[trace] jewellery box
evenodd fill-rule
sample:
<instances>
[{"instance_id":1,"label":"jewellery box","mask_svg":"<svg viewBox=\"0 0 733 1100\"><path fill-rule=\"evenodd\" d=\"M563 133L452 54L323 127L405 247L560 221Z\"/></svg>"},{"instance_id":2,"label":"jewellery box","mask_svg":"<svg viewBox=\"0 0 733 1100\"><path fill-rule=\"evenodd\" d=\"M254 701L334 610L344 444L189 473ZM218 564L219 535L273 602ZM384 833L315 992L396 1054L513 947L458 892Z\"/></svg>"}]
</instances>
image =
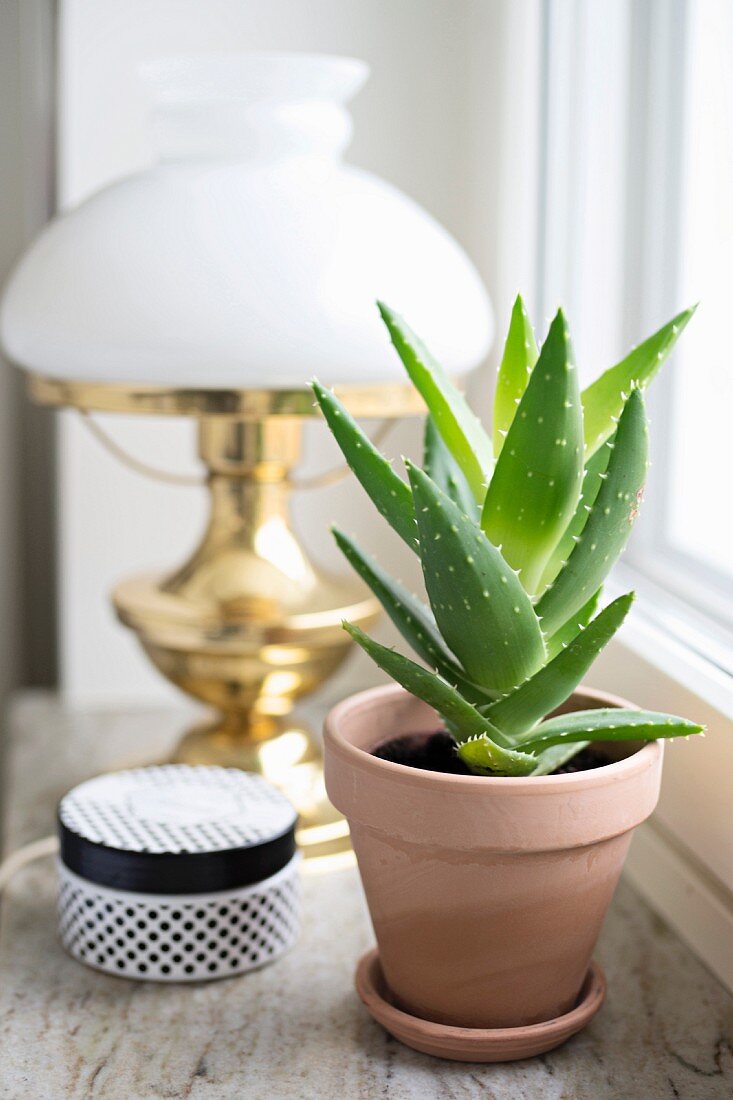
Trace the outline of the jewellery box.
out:
<instances>
[{"instance_id":1,"label":"jewellery box","mask_svg":"<svg viewBox=\"0 0 733 1100\"><path fill-rule=\"evenodd\" d=\"M60 844L59 920L62 944L75 958L98 969L129 978L162 981L198 981L240 974L275 960L295 942L299 931L300 890L295 839L296 812L286 798L261 777L234 769L168 765L139 768L101 776L76 786L60 802L58 816Z\"/></svg>"}]
</instances>

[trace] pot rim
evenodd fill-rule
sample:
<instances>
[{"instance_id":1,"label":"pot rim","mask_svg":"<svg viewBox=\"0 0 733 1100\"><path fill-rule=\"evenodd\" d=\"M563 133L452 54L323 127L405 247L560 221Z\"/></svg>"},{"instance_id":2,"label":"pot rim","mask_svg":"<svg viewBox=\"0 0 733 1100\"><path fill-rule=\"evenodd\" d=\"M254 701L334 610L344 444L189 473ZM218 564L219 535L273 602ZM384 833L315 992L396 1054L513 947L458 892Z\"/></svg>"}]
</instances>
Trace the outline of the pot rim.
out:
<instances>
[{"instance_id":1,"label":"pot rim","mask_svg":"<svg viewBox=\"0 0 733 1100\"><path fill-rule=\"evenodd\" d=\"M357 768L399 780L400 776L413 785L452 791L488 790L498 785L504 790L517 792L530 788L538 793L552 791L557 794L564 787L569 792L597 788L626 779L650 767L663 751L661 740L647 742L624 758L590 770L558 775L534 776L492 776L466 775L431 771L381 759L365 749L352 744L341 732L346 719L357 713L377 709L411 695L398 684L390 683L354 693L334 706L326 717L324 728L324 738L336 752ZM625 699L580 684L571 695L581 694L609 705L640 709Z\"/></svg>"}]
</instances>

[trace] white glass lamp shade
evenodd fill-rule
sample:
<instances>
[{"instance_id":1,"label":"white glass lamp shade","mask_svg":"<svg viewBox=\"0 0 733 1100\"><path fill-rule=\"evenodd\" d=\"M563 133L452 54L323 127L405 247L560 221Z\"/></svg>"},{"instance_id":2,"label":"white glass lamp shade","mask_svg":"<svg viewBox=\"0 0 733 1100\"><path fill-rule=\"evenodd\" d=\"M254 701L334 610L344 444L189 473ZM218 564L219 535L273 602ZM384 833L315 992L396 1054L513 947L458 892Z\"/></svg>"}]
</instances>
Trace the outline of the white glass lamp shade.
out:
<instances>
[{"instance_id":1,"label":"white glass lamp shade","mask_svg":"<svg viewBox=\"0 0 733 1100\"><path fill-rule=\"evenodd\" d=\"M115 183L49 224L21 260L5 292L1 321L4 350L19 365L46 375L78 380L244 389L302 387L313 373L328 383L366 383L404 379L373 303L380 297L401 312L451 372L466 372L478 364L489 349L493 326L489 299L476 271L458 244L418 205L383 180L340 162L352 130L344 104L367 79L367 67L357 59L270 53L158 62L145 73L154 86L159 161L150 169Z\"/></svg>"}]
</instances>

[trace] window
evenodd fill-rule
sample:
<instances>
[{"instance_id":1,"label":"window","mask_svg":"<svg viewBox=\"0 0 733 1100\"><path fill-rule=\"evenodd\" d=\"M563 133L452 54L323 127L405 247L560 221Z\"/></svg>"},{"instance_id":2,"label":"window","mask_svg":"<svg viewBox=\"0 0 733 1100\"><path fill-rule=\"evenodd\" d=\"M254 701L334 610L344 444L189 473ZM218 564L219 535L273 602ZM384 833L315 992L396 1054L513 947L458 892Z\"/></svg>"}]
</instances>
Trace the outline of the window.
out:
<instances>
[{"instance_id":1,"label":"window","mask_svg":"<svg viewBox=\"0 0 733 1100\"><path fill-rule=\"evenodd\" d=\"M682 301L701 301L697 316L680 347L673 389L670 427L669 474L666 491L663 539L680 568L698 569L701 578L720 589L725 598L717 610L733 623L730 595L733 584L733 496L730 479L733 474L733 364L730 351L730 313L733 290L733 71L729 63L733 44L733 8L728 0L699 0L689 6L686 33L687 58L684 73L683 147L684 151L680 193L679 281Z\"/></svg>"},{"instance_id":2,"label":"window","mask_svg":"<svg viewBox=\"0 0 733 1100\"><path fill-rule=\"evenodd\" d=\"M653 447L647 499L625 559L624 586L645 589L647 611L653 614L655 589L667 630L673 616L687 640L705 648L716 664L733 672L733 368L729 319L733 303L733 74L729 61L733 45L733 7L728 0L645 0L644 4L549 0L544 8L544 176L540 181L541 230L539 299L548 314L558 300L567 303L582 372L584 359L590 360L592 376L683 308L699 301L699 308L671 361L647 393ZM615 344L619 330L626 340Z\"/></svg>"}]
</instances>

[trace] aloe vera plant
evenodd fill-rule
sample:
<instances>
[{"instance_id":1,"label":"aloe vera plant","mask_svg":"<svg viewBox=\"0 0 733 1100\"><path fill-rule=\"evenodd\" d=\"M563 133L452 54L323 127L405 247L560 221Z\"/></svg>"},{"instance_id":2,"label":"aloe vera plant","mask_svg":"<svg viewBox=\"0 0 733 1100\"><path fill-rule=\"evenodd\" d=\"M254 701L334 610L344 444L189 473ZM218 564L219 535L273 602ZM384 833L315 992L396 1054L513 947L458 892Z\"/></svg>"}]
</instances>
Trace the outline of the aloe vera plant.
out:
<instances>
[{"instance_id":1,"label":"aloe vera plant","mask_svg":"<svg viewBox=\"0 0 733 1100\"><path fill-rule=\"evenodd\" d=\"M333 393L314 380L314 394L344 457L385 520L420 558L428 605L394 580L343 532L334 531L339 548L374 593L422 664L380 644L349 622L343 626L383 671L440 713L465 765L475 774L516 776L548 774L593 741L648 740L697 734L703 727L672 715L625 709L598 709L551 716L572 694L596 657L621 626L634 598L630 592L598 610L603 583L627 542L641 502L648 463L647 425L642 391L669 354L694 310L681 313L580 393L567 322L559 310L539 350L523 301L516 299L496 387L492 437L484 429L450 379L401 317L381 302L378 306L395 348L428 409L422 468L405 460L406 481L375 448Z\"/></svg>"}]
</instances>

